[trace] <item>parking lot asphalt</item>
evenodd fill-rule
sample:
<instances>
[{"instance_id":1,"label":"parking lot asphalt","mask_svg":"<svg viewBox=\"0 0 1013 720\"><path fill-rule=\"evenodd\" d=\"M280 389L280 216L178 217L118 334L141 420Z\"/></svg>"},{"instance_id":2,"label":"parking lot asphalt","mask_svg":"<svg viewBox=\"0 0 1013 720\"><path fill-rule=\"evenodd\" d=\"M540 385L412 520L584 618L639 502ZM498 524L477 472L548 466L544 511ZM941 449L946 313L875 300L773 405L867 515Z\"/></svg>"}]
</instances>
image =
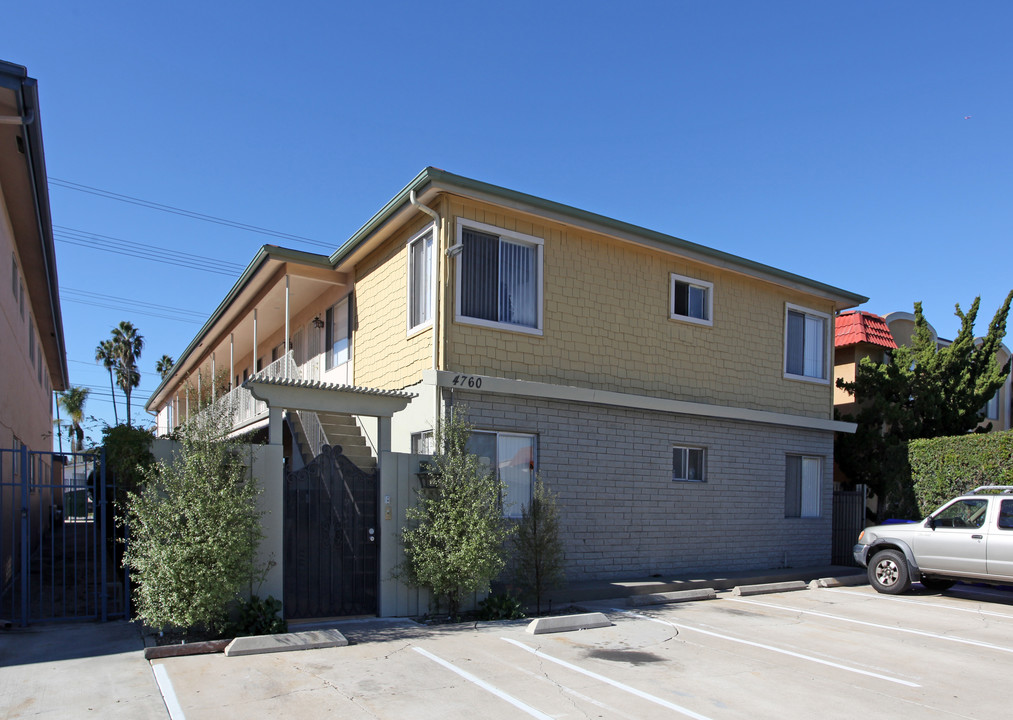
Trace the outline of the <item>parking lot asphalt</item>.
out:
<instances>
[{"instance_id":1,"label":"parking lot asphalt","mask_svg":"<svg viewBox=\"0 0 1013 720\"><path fill-rule=\"evenodd\" d=\"M526 632L527 621L424 626L405 620L349 621L338 625L350 642L347 647L239 657L217 654L144 661L139 649L102 655L92 663L82 657L11 665L11 640L28 634L0 634L0 717L82 717L100 713L112 717L233 718L341 717L346 718L655 718L799 718L992 717L1006 714L1009 669L1013 666L1013 592L959 584L945 593L931 593L916 585L912 593L898 597L879 595L866 586L826 588L748 596L719 591L715 600L641 607L607 599L589 602L587 608L604 611L613 624L608 627L538 636ZM69 680L39 698L26 694L48 677L93 677L83 687ZM82 703L72 702L71 694L104 685L109 696L81 695ZM163 704L154 677L168 694ZM59 632L49 627L33 637Z\"/></svg>"}]
</instances>

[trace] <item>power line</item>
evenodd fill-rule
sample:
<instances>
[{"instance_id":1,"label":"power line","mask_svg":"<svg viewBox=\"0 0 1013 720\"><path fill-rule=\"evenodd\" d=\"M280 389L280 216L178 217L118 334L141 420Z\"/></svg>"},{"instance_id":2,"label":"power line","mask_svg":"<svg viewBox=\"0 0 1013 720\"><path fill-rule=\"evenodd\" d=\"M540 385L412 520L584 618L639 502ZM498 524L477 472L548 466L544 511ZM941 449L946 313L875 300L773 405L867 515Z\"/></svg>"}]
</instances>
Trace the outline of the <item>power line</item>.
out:
<instances>
[{"instance_id":1,"label":"power line","mask_svg":"<svg viewBox=\"0 0 1013 720\"><path fill-rule=\"evenodd\" d=\"M118 297L61 287L61 301L117 310L126 310L130 313L194 324L202 324L206 318L205 314L187 310L157 305ZM159 312L155 310L163 310L176 314L168 314L164 312ZM132 306L136 307L124 307L124 305Z\"/></svg>"},{"instance_id":2,"label":"power line","mask_svg":"<svg viewBox=\"0 0 1013 720\"><path fill-rule=\"evenodd\" d=\"M134 242L65 227L54 225L54 238L60 242L108 252L115 254L150 260L161 263L223 275L234 277L244 269L242 265L207 257L163 249L153 248Z\"/></svg>"},{"instance_id":3,"label":"power line","mask_svg":"<svg viewBox=\"0 0 1013 720\"><path fill-rule=\"evenodd\" d=\"M49 177L48 182L53 185L118 201L182 216L282 239L310 244L331 249L334 245L301 236L281 232L184 209L117 193L70 181Z\"/></svg>"}]
</instances>

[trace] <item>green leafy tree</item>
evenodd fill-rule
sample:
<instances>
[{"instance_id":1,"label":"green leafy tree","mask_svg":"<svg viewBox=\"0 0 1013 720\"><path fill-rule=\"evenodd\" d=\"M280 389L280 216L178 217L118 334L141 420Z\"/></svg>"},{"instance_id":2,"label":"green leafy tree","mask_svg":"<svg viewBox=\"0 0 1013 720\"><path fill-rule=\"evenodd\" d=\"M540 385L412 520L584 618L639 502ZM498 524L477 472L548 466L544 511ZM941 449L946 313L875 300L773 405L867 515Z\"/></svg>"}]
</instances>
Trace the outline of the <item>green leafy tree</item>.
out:
<instances>
[{"instance_id":1,"label":"green leafy tree","mask_svg":"<svg viewBox=\"0 0 1013 720\"><path fill-rule=\"evenodd\" d=\"M101 362L109 373L110 381L110 386L114 409L114 418L115 424L119 425L113 374L116 363L115 351L112 340L105 340L100 342L96 348L95 355L96 362Z\"/></svg>"},{"instance_id":2,"label":"green leafy tree","mask_svg":"<svg viewBox=\"0 0 1013 720\"><path fill-rule=\"evenodd\" d=\"M987 335L977 343L973 331L981 299L977 297L965 314L957 304L955 314L961 321L960 330L950 346L938 348L923 314L921 303L915 303L915 328L910 345L898 347L884 364L865 357L859 364L854 382L837 381L838 386L855 396L859 410L841 418L859 424L855 434L837 434L835 457L843 472L854 482L866 484L878 496L880 520L889 514L913 517L917 512L912 491L907 455L908 442L915 439L960 435L975 430L984 418L984 407L1002 385L1010 371L1010 363L1000 366L995 358L1006 332L1006 323L1013 294L1012 290L991 321Z\"/></svg>"},{"instance_id":3,"label":"green leafy tree","mask_svg":"<svg viewBox=\"0 0 1013 720\"><path fill-rule=\"evenodd\" d=\"M434 430L434 445L436 452L431 463L431 473L437 487L433 490L420 492L417 505L406 510L407 523L400 535L406 558L398 574L412 585L429 588L438 608L445 599L450 617L458 616L463 595L474 592L489 592L491 580L505 567L505 543L512 530L502 516L501 501L503 485L493 472L467 449L471 428L460 408Z\"/></svg>"},{"instance_id":4,"label":"green leafy tree","mask_svg":"<svg viewBox=\"0 0 1013 720\"><path fill-rule=\"evenodd\" d=\"M57 401L66 413L72 438L72 452L79 452L83 449L84 431L81 424L84 418L84 407L91 390L87 388L70 386L67 390L59 394Z\"/></svg>"},{"instance_id":5,"label":"green leafy tree","mask_svg":"<svg viewBox=\"0 0 1013 720\"><path fill-rule=\"evenodd\" d=\"M226 437L231 419L224 413L209 411L192 418L178 429L179 447L171 462L154 463L144 472L140 490L129 493L127 514L131 538L123 560L137 582L133 596L138 616L149 625L160 628L171 627L216 633L225 628L230 604L240 599L240 591L262 581L268 568L257 562L256 551L262 537L261 516L256 504L260 489L248 476L236 442Z\"/></svg>"},{"instance_id":6,"label":"green leafy tree","mask_svg":"<svg viewBox=\"0 0 1013 720\"><path fill-rule=\"evenodd\" d=\"M127 321L121 321L111 332L111 339L115 362L115 371L117 383L124 393L126 401L127 424L131 426L131 407L130 400L133 389L140 385L140 373L138 369L137 362L141 355L145 339L137 331L133 324Z\"/></svg>"},{"instance_id":7,"label":"green leafy tree","mask_svg":"<svg viewBox=\"0 0 1013 720\"><path fill-rule=\"evenodd\" d=\"M513 540L515 555L514 577L517 584L524 593L535 600L537 613L541 612L543 599L547 591L560 586L563 582L565 556L559 532L559 515L556 495L547 488L539 476L536 481L531 502L522 509L522 516Z\"/></svg>"},{"instance_id":8,"label":"green leafy tree","mask_svg":"<svg viewBox=\"0 0 1013 720\"><path fill-rule=\"evenodd\" d=\"M160 359L156 363L156 372L159 373L161 380L165 380L171 371L174 364L173 359L168 354L163 354Z\"/></svg>"}]
</instances>

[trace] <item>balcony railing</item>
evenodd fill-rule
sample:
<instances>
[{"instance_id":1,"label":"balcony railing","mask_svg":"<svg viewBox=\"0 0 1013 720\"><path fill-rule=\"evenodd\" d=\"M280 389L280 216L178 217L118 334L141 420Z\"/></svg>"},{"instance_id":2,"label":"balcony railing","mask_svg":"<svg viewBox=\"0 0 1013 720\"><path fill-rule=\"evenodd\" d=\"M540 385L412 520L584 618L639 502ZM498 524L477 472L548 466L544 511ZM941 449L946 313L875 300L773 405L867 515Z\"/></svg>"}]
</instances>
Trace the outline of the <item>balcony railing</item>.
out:
<instances>
[{"instance_id":1,"label":"balcony railing","mask_svg":"<svg viewBox=\"0 0 1013 720\"><path fill-rule=\"evenodd\" d=\"M242 387L236 387L214 402L215 407L231 416L232 429L237 430L268 417L269 409L265 401L256 400L249 389ZM316 413L309 411L296 411L312 458L319 455L323 446L328 444L328 440ZM254 375L253 379L281 378L303 380L303 369L295 363L293 354L289 352Z\"/></svg>"}]
</instances>

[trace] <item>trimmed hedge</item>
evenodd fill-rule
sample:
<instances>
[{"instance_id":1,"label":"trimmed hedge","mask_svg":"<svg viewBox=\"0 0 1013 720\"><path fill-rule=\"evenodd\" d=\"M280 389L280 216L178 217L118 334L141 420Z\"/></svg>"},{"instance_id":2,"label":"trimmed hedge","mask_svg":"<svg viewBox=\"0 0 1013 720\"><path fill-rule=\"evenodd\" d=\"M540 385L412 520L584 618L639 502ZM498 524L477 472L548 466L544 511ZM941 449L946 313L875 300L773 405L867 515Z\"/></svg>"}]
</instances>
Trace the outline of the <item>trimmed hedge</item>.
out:
<instances>
[{"instance_id":1,"label":"trimmed hedge","mask_svg":"<svg viewBox=\"0 0 1013 720\"><path fill-rule=\"evenodd\" d=\"M942 438L915 440L909 443L909 457L914 491L922 517L926 516L947 500L982 485L1013 485L1013 430Z\"/></svg>"}]
</instances>

